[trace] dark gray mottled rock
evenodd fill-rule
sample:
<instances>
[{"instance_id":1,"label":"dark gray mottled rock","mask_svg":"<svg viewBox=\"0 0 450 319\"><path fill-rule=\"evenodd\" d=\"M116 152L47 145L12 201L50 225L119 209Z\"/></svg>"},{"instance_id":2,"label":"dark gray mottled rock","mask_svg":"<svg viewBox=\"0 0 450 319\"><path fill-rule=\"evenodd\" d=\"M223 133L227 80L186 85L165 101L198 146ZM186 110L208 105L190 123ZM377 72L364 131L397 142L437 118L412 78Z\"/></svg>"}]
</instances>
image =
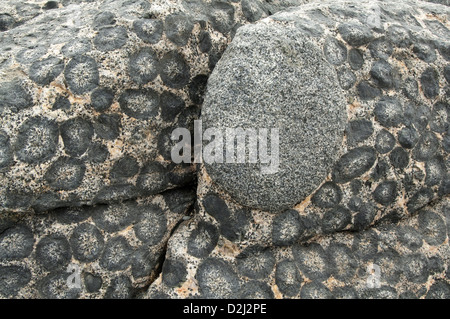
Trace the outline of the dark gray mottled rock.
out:
<instances>
[{"instance_id":1,"label":"dark gray mottled rock","mask_svg":"<svg viewBox=\"0 0 450 319\"><path fill-rule=\"evenodd\" d=\"M408 166L410 159L408 152L404 149L400 147L396 147L389 155L389 158L391 163L393 167L399 169L403 169Z\"/></svg>"},{"instance_id":2,"label":"dark gray mottled rock","mask_svg":"<svg viewBox=\"0 0 450 319\"><path fill-rule=\"evenodd\" d=\"M145 42L153 44L159 41L163 33L163 21L155 19L138 19L133 22L133 29L137 36Z\"/></svg>"},{"instance_id":3,"label":"dark gray mottled rock","mask_svg":"<svg viewBox=\"0 0 450 319\"><path fill-rule=\"evenodd\" d=\"M372 122L364 119L350 121L347 133L349 141L348 141L350 144L364 141L372 135L374 130Z\"/></svg>"},{"instance_id":4,"label":"dark gray mottled rock","mask_svg":"<svg viewBox=\"0 0 450 319\"><path fill-rule=\"evenodd\" d=\"M417 142L419 138L419 134L418 134L417 130L412 127L405 127L398 132L398 134L397 138L399 143L403 148L410 149L414 147Z\"/></svg>"},{"instance_id":5,"label":"dark gray mottled rock","mask_svg":"<svg viewBox=\"0 0 450 319\"><path fill-rule=\"evenodd\" d=\"M364 59L363 55L361 51L357 49L352 49L349 51L348 60L350 65L353 70L358 70L362 67L364 63Z\"/></svg>"},{"instance_id":6,"label":"dark gray mottled rock","mask_svg":"<svg viewBox=\"0 0 450 319\"><path fill-rule=\"evenodd\" d=\"M439 147L438 141L436 135L432 132L428 131L424 131L417 143L417 144L412 153L414 158L419 161L425 161L429 159L435 155Z\"/></svg>"},{"instance_id":7,"label":"dark gray mottled rock","mask_svg":"<svg viewBox=\"0 0 450 319\"><path fill-rule=\"evenodd\" d=\"M382 154L388 153L389 152L394 148L395 144L395 137L388 131L384 129L377 134L375 147L378 152Z\"/></svg>"},{"instance_id":8,"label":"dark gray mottled rock","mask_svg":"<svg viewBox=\"0 0 450 319\"><path fill-rule=\"evenodd\" d=\"M23 162L30 164L43 162L53 157L56 151L58 140L58 126L54 121L43 117L32 117L28 119L19 127L19 131L14 148L16 157Z\"/></svg>"},{"instance_id":9,"label":"dark gray mottled rock","mask_svg":"<svg viewBox=\"0 0 450 319\"><path fill-rule=\"evenodd\" d=\"M297 263L297 266L305 276L312 280L318 279L322 279L326 278L330 275L332 271L332 267L325 251L318 243L313 243L308 245L302 246L298 245L293 247L293 255Z\"/></svg>"},{"instance_id":10,"label":"dark gray mottled rock","mask_svg":"<svg viewBox=\"0 0 450 319\"><path fill-rule=\"evenodd\" d=\"M74 158L66 157L59 157L49 168L45 174L44 178L50 187L55 190L71 190L76 188L80 186L86 170L85 165L80 161Z\"/></svg>"},{"instance_id":11,"label":"dark gray mottled rock","mask_svg":"<svg viewBox=\"0 0 450 319\"><path fill-rule=\"evenodd\" d=\"M423 72L421 76L420 81L422 87L423 93L427 98L435 98L439 93L438 73L435 69L430 67L431 68L428 68Z\"/></svg>"},{"instance_id":12,"label":"dark gray mottled rock","mask_svg":"<svg viewBox=\"0 0 450 319\"><path fill-rule=\"evenodd\" d=\"M381 95L381 90L377 87L371 84L366 81L362 81L357 85L358 93L359 95L362 100L372 100L380 95Z\"/></svg>"},{"instance_id":13,"label":"dark gray mottled rock","mask_svg":"<svg viewBox=\"0 0 450 319\"><path fill-rule=\"evenodd\" d=\"M390 57L393 51L393 49L392 45L389 41L382 37L372 41L369 45L369 49L372 56L373 57L377 59L381 59L386 60Z\"/></svg>"},{"instance_id":14,"label":"dark gray mottled rock","mask_svg":"<svg viewBox=\"0 0 450 319\"><path fill-rule=\"evenodd\" d=\"M330 208L335 206L341 202L342 196L342 192L338 185L331 182L327 182L321 186L318 191L314 194L312 198L312 202L316 205L322 208Z\"/></svg>"},{"instance_id":15,"label":"dark gray mottled rock","mask_svg":"<svg viewBox=\"0 0 450 319\"><path fill-rule=\"evenodd\" d=\"M185 265L181 262L176 260L165 260L163 267L163 271L164 275L162 280L163 280L165 284L169 286L174 287L181 285L186 279L186 275L187 273Z\"/></svg>"},{"instance_id":16,"label":"dark gray mottled rock","mask_svg":"<svg viewBox=\"0 0 450 319\"><path fill-rule=\"evenodd\" d=\"M239 279L229 264L227 264L224 260L212 258L205 259L199 267L196 276L199 283L199 289L203 298L219 299L220 298L230 299L236 296L240 289L240 284Z\"/></svg>"},{"instance_id":17,"label":"dark gray mottled rock","mask_svg":"<svg viewBox=\"0 0 450 319\"><path fill-rule=\"evenodd\" d=\"M294 210L288 210L280 214L274 219L272 234L274 245L284 246L290 245L297 241L304 231L302 221L298 213Z\"/></svg>"},{"instance_id":18,"label":"dark gray mottled rock","mask_svg":"<svg viewBox=\"0 0 450 319\"><path fill-rule=\"evenodd\" d=\"M8 30L12 28L16 22L14 18L8 14L0 14L0 31L4 31Z\"/></svg>"},{"instance_id":19,"label":"dark gray mottled rock","mask_svg":"<svg viewBox=\"0 0 450 319\"><path fill-rule=\"evenodd\" d=\"M322 232L326 234L341 231L347 227L351 222L351 214L349 210L344 207L340 206L336 206L335 208L329 210L324 214L322 222Z\"/></svg>"},{"instance_id":20,"label":"dark gray mottled rock","mask_svg":"<svg viewBox=\"0 0 450 319\"><path fill-rule=\"evenodd\" d=\"M339 183L344 183L348 182L356 177L360 176L369 170L375 162L376 158L375 150L369 147L359 147L361 148L356 148L343 155L337 162L333 170L333 180Z\"/></svg>"},{"instance_id":21,"label":"dark gray mottled rock","mask_svg":"<svg viewBox=\"0 0 450 319\"><path fill-rule=\"evenodd\" d=\"M413 51L417 56L417 57L426 62L432 62L436 59L436 55L434 46L424 43L418 43L413 46Z\"/></svg>"},{"instance_id":22,"label":"dark gray mottled rock","mask_svg":"<svg viewBox=\"0 0 450 319\"><path fill-rule=\"evenodd\" d=\"M293 297L298 294L302 282L302 278L296 264L294 261L287 260L283 260L277 264L276 273L276 282L277 286L284 295L289 297Z\"/></svg>"},{"instance_id":23,"label":"dark gray mottled rock","mask_svg":"<svg viewBox=\"0 0 450 319\"><path fill-rule=\"evenodd\" d=\"M0 276L2 279L0 286L0 293L4 296L8 297L12 297L16 296L19 290L29 283L31 278L31 274L28 268L23 267L19 266L0 266Z\"/></svg>"},{"instance_id":24,"label":"dark gray mottled rock","mask_svg":"<svg viewBox=\"0 0 450 319\"><path fill-rule=\"evenodd\" d=\"M245 277L252 279L263 279L267 277L272 271L275 264L275 258L272 251L268 248L262 247L257 245L248 247L241 252L236 258L237 264L237 268L240 274Z\"/></svg>"},{"instance_id":25,"label":"dark gray mottled rock","mask_svg":"<svg viewBox=\"0 0 450 319\"><path fill-rule=\"evenodd\" d=\"M380 204L385 205L385 206L390 204L396 199L397 191L397 187L396 182L392 181L384 181L378 185L373 194L375 201Z\"/></svg>"},{"instance_id":26,"label":"dark gray mottled rock","mask_svg":"<svg viewBox=\"0 0 450 319\"><path fill-rule=\"evenodd\" d=\"M395 127L401 124L403 115L403 109L400 101L399 101L394 98L387 97L383 97L375 106L374 111L375 116L378 121L385 127L390 127L394 126Z\"/></svg>"},{"instance_id":27,"label":"dark gray mottled rock","mask_svg":"<svg viewBox=\"0 0 450 319\"><path fill-rule=\"evenodd\" d=\"M376 61L373 65L371 70L370 73L372 77L379 87L385 88L389 88L393 86L393 71L391 66L386 61L380 60L381 61Z\"/></svg>"},{"instance_id":28,"label":"dark gray mottled rock","mask_svg":"<svg viewBox=\"0 0 450 319\"><path fill-rule=\"evenodd\" d=\"M339 32L344 40L349 44L356 47L369 43L373 38L372 32L368 27L361 24L353 23L344 23L338 26Z\"/></svg>"}]
</instances>

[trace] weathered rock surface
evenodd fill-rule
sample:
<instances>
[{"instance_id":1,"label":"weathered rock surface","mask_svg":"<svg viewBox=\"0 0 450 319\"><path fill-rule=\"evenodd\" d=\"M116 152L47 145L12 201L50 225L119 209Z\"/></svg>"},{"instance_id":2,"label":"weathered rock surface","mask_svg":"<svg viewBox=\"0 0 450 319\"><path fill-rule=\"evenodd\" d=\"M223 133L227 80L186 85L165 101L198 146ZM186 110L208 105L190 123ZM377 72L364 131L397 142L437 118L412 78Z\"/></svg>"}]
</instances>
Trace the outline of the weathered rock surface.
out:
<instances>
[{"instance_id":1,"label":"weathered rock surface","mask_svg":"<svg viewBox=\"0 0 450 319\"><path fill-rule=\"evenodd\" d=\"M208 76L239 26L265 17L288 6L303 4L304 0L262 2L257 1L79 1L64 0L60 2L9 1L1 8L0 19L0 92L0 214L1 219L0 262L0 297L80 298L105 297L131 298L141 293L158 274L163 262L167 241L171 233L184 216L189 214L196 195L192 191L196 182L195 165L175 165L170 158L170 133L176 126L189 128L198 116ZM73 290L66 285L68 265L77 265L82 273L81 287Z\"/></svg>"},{"instance_id":2,"label":"weathered rock surface","mask_svg":"<svg viewBox=\"0 0 450 319\"><path fill-rule=\"evenodd\" d=\"M441 16L430 5L419 3L417 10L405 3L396 9L387 3L374 4L345 2L334 5L313 3L275 15L254 25L242 27L210 77L202 111L203 129L212 127L275 128L280 129L280 167L272 174L264 173L259 166L246 163L205 163L200 179L205 186L199 189L199 195L213 193L226 194L239 204L252 209L280 213L285 209L294 207L308 216L317 216L320 221L326 223L329 210L338 207L343 225L337 228L359 230L383 219L395 220L408 216L429 203L448 194L448 181L447 170L448 154L443 145L449 126L449 105L448 82L441 76L448 61L443 53L449 43L439 35L450 32L439 20ZM421 44L427 44L436 57L430 62L413 52ZM381 13L389 9L389 14L381 14L379 25L364 24L370 17L375 5ZM351 74L355 81L351 87L339 87L343 73ZM377 47L392 47L390 55L380 59L373 43L377 43ZM357 69L351 67L351 53L356 49L362 61ZM400 12L409 13L418 22L411 24L397 18ZM311 17L326 15L314 26L315 34L304 28L313 24ZM406 48L397 38L400 27L404 39L410 43ZM368 97L365 90L369 87L377 91L377 96ZM319 225L317 232L333 232L327 226ZM324 15L325 9L340 13ZM444 11L441 20L448 16ZM440 33L435 32L439 25Z\"/></svg>"},{"instance_id":3,"label":"weathered rock surface","mask_svg":"<svg viewBox=\"0 0 450 319\"><path fill-rule=\"evenodd\" d=\"M133 298L153 280L162 264L168 238L171 232L193 205L193 197L191 192L169 191L163 194L137 200L130 200L115 204L105 205L60 208L44 214L34 214L18 217L13 213L2 215L0 221L0 270L2 281L0 285L0 294L6 298L16 297L27 298ZM73 287L68 286L69 275L75 271L76 266L80 276L79 286ZM23 278L17 282L16 277Z\"/></svg>"},{"instance_id":4,"label":"weathered rock surface","mask_svg":"<svg viewBox=\"0 0 450 319\"><path fill-rule=\"evenodd\" d=\"M0 297L7 298L334 298L450 298L449 269L449 246L450 204L448 198L449 107L449 11L447 6L415 1L304 1L212 1L190 0L156 1L62 1L7 2L0 13L0 261ZM263 124L265 128L282 125L279 175L261 176L260 166L204 165L196 172L194 165L172 163L170 134L175 127L191 128L206 97L202 118L211 127ZM79 288L71 288L66 281L76 266L82 274ZM206 80L219 61L205 97ZM367 274L374 265L380 267L380 276ZM302 6L265 18L292 5ZM235 42L220 59L237 30ZM368 278L374 281L380 288L368 288ZM199 183L196 196L194 191L197 175ZM237 29L250 21L256 24Z\"/></svg>"},{"instance_id":5,"label":"weathered rock surface","mask_svg":"<svg viewBox=\"0 0 450 319\"><path fill-rule=\"evenodd\" d=\"M202 117L212 127L232 122L232 127L247 124L247 118L263 118L264 111L273 111L279 98L270 85L262 86L263 78L246 74L240 63L248 56L259 57L248 68L256 67L252 74L268 74L265 67L273 62L269 52L279 53L292 29L299 33L306 48L292 53L300 61L308 60L311 44L321 49L314 61L322 59L335 69L328 79L340 85L345 102L346 127L341 150L330 151L336 158L319 185L305 196L293 191L277 194L284 180L289 186L291 175L278 175L280 185L264 183L264 176L250 165L235 164L226 168L214 163L203 165L200 170L197 194L198 205L195 217L179 226L169 241L166 259L173 265L184 265L185 272L176 278L176 267L163 268L162 274L150 287L147 297L200 298L450 298L449 269L449 221L448 178L449 80L444 76L449 63L448 48L450 10L445 6L416 1L322 1L308 4L276 14L253 25L241 27L209 80ZM275 37L266 41L254 41L244 57L239 45L262 36L257 32L266 29L275 30ZM254 200L252 196L256 187L272 195L273 206L264 200ZM286 195L294 203L287 210L281 205L277 211L277 196L283 200ZM301 94L297 91L286 97L287 105L293 105ZM289 124L294 128L301 113L292 113ZM297 177L295 187L301 188L311 182ZM292 148L304 146L301 135L297 141L290 141ZM290 70L280 54L280 69ZM259 96L260 100L245 102L245 96ZM378 266L380 277L370 272ZM234 108L230 100L238 104L246 107ZM367 281L373 279L376 284L373 289ZM242 89L233 91L240 80ZM295 78L293 87L302 81ZM275 74L284 74L275 67Z\"/></svg>"},{"instance_id":6,"label":"weathered rock surface","mask_svg":"<svg viewBox=\"0 0 450 319\"><path fill-rule=\"evenodd\" d=\"M205 130L213 127L222 131L225 137L227 128L240 128L252 130L257 134L263 129L268 129L268 153L273 156L274 150L269 147L274 142L271 134L273 129L279 129L279 164L272 168L276 173L264 172L276 163L262 163L260 156L255 164L248 165L249 158L243 163L228 163L228 138L223 146L223 153L227 155L223 162L206 164L206 170L216 184L221 186L234 198L243 205L272 211L277 211L291 207L304 199L321 184L337 159L342 143L347 116L344 96L333 68L322 55L321 47L304 36L304 32L294 24L287 26L280 24L257 23L253 25L239 29L239 35L227 49L208 81L208 87L202 110L203 126Z\"/></svg>"},{"instance_id":7,"label":"weathered rock surface","mask_svg":"<svg viewBox=\"0 0 450 319\"><path fill-rule=\"evenodd\" d=\"M343 231L324 236L316 236L308 240L299 240L306 234L311 223L294 211L287 211L268 223L266 217L252 215L229 207L230 220L229 224L207 215L199 215L179 228L169 240L166 261L171 265L178 265L183 271L171 266L163 267L161 276L151 285L147 294L148 298L325 298L374 298L379 299L410 298L448 298L450 290L448 265L450 253L448 237L450 207L448 201L440 201L397 223L382 223L364 231L356 232ZM255 244L261 236L262 231L266 241L273 241L272 245ZM368 281L371 277L378 286L368 287ZM381 271L371 275L377 265Z\"/></svg>"},{"instance_id":8,"label":"weathered rock surface","mask_svg":"<svg viewBox=\"0 0 450 319\"><path fill-rule=\"evenodd\" d=\"M176 127L190 127L197 116L203 99L203 91L209 74L239 25L262 18L293 3L300 4L305 1L295 1L284 3L243 2L161 1L97 1L73 4L69 0L58 5L63 7L39 14L27 22L1 34L0 70L1 78L0 100L1 124L1 170L0 211L25 211L51 209L66 206L90 205L151 195L196 181L193 165L175 165L170 158L170 132ZM71 174L60 174L68 170Z\"/></svg>"}]
</instances>

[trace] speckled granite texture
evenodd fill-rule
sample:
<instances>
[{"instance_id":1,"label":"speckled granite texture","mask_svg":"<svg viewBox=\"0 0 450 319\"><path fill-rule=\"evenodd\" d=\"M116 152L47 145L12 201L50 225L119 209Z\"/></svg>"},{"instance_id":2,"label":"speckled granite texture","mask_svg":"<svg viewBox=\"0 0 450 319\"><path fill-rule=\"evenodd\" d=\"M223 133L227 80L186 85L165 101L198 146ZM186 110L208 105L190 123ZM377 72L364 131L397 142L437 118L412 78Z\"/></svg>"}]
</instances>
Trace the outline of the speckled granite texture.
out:
<instances>
[{"instance_id":1,"label":"speckled granite texture","mask_svg":"<svg viewBox=\"0 0 450 319\"><path fill-rule=\"evenodd\" d=\"M450 256L448 236L450 205L448 198L449 186L448 163L449 97L449 78L444 76L449 64L449 11L447 7L429 5L423 2L320 1L276 14L253 25L240 28L210 77L202 111L202 119L211 126L220 125L238 127L254 123L288 130L285 138L280 134L280 169L273 176L260 175L258 168L247 164L206 164L200 168L197 196L198 203L195 217L181 226L170 239L162 276L150 286L148 297L197 298L450 298L448 262ZM339 122L326 120L340 112L342 98L345 106L345 133L338 138L341 148L331 149ZM303 178L310 171L317 172L315 165L327 172L313 191L300 192L311 187L312 178ZM320 117L322 121L306 118L306 124L311 130L305 133L298 119L304 114ZM374 267L380 270L376 286L368 286ZM329 167L311 159L329 158L337 157ZM313 92L317 84L328 100ZM309 105L309 94L316 99L315 109ZM312 142L318 138L330 140L323 144ZM334 70L322 72L322 63ZM289 51L285 48L296 46L302 49ZM289 200L293 203L290 207L283 207ZM317 68L312 78L310 68ZM283 147L294 151L282 153ZM330 97L330 90L339 90ZM187 269L182 274L177 267Z\"/></svg>"},{"instance_id":2,"label":"speckled granite texture","mask_svg":"<svg viewBox=\"0 0 450 319\"><path fill-rule=\"evenodd\" d=\"M182 0L160 1L6 1L0 14L0 298L450 298L449 263L449 234L450 216L449 187L450 13L447 1L248 1ZM171 159L171 132L180 126L192 130L195 119L202 119L204 127L280 127L280 166L276 173L262 176L259 164L175 164ZM68 266L80 269L80 287L68 287ZM379 266L379 277L369 270ZM370 278L377 280L373 289L368 282Z\"/></svg>"}]
</instances>

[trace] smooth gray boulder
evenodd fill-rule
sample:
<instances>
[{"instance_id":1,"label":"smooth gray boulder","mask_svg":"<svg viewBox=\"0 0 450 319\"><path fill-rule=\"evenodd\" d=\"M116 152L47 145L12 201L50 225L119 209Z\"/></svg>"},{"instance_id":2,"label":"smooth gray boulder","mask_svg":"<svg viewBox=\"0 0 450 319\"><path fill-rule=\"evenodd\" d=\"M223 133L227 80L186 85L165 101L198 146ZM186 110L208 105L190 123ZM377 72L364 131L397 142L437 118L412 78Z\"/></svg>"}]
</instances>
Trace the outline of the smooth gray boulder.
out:
<instances>
[{"instance_id":1,"label":"smooth gray boulder","mask_svg":"<svg viewBox=\"0 0 450 319\"><path fill-rule=\"evenodd\" d=\"M225 156L223 163L205 163L206 170L212 179L242 205L277 212L292 206L302 201L323 182L338 158L344 135L345 124L347 119L344 95L333 68L323 56L321 47L294 24L286 25L273 22L245 26L239 29L232 43L222 57L209 79L202 112L203 129L216 128L226 134L226 128L240 128L254 130L255 138L261 134L262 129L268 130L267 141L270 163L263 163L263 153L261 148L256 149L258 160L255 164L249 163L250 158L246 158L245 163L228 163L228 146L230 142L227 138L223 148ZM278 129L279 155L271 147L276 137L272 135L274 129ZM246 141L247 152L252 151L250 143Z\"/></svg>"}]
</instances>

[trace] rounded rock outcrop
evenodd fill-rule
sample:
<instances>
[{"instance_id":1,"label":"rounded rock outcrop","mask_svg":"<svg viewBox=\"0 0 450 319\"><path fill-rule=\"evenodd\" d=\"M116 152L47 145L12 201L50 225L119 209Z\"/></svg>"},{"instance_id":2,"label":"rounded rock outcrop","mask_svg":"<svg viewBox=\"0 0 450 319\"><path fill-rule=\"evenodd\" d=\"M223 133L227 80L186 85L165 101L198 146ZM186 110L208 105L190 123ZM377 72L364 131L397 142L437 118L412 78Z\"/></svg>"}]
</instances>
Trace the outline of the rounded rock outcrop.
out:
<instances>
[{"instance_id":1,"label":"rounded rock outcrop","mask_svg":"<svg viewBox=\"0 0 450 319\"><path fill-rule=\"evenodd\" d=\"M342 141L347 117L345 109L345 101L337 78L333 69L327 61L319 45L299 29L295 27L273 21L245 26L239 29L232 43L222 57L209 79L202 112L203 129L216 128L225 136L227 128L243 128L249 136L261 138L265 129L268 133L264 141L270 150L267 154L270 159L268 164L263 163L267 158L261 148L257 149L259 159L253 164L248 157L244 163L231 164L227 162L230 152L227 148L229 144L226 138L223 148L225 156L223 163L216 162L206 163L206 169L213 181L222 187L240 203L246 206L277 212L292 206L302 201L323 182L337 159ZM274 132L278 134L279 149L277 154L273 143L278 141ZM246 152L254 151L251 144L247 143Z\"/></svg>"}]
</instances>

